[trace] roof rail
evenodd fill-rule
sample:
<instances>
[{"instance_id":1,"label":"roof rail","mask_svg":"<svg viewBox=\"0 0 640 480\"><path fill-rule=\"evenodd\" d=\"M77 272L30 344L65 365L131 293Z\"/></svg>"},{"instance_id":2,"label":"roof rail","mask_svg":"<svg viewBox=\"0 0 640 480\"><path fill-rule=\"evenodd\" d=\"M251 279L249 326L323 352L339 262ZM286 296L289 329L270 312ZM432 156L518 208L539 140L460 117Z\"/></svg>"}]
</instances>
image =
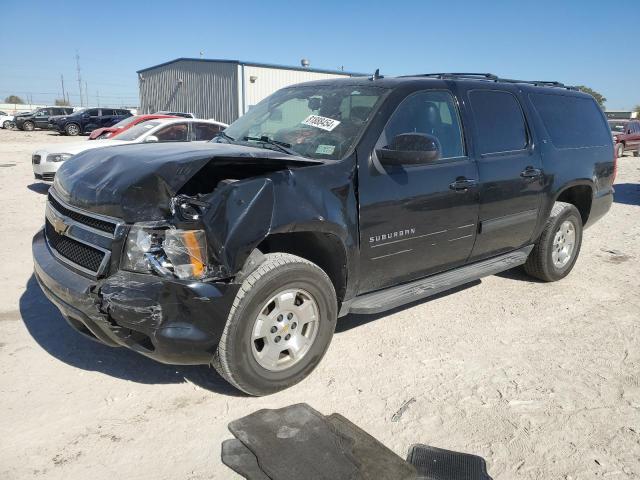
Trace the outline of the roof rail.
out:
<instances>
[{"instance_id":1,"label":"roof rail","mask_svg":"<svg viewBox=\"0 0 640 480\"><path fill-rule=\"evenodd\" d=\"M563 88L570 90L578 90L578 88L573 86L568 86L560 82L554 81L547 81L537 80L533 81L503 78L502 78L494 74L488 73L426 73L428 74L405 75L400 78L413 77L429 77L441 79L476 79L496 82L515 83L521 83L530 84L536 86L545 86Z\"/></svg>"}]
</instances>

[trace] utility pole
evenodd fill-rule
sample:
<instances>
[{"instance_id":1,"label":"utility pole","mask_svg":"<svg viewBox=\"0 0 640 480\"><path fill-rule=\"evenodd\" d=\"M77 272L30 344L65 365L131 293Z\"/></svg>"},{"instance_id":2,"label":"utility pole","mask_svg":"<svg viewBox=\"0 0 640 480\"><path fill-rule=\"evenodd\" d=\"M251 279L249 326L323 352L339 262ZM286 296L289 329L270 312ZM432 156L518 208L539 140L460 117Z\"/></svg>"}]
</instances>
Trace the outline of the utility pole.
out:
<instances>
[{"instance_id":1,"label":"utility pole","mask_svg":"<svg viewBox=\"0 0 640 480\"><path fill-rule=\"evenodd\" d=\"M86 106L89 107L89 101L88 90L87 83L85 80L85 92L86 102Z\"/></svg>"},{"instance_id":2,"label":"utility pole","mask_svg":"<svg viewBox=\"0 0 640 480\"><path fill-rule=\"evenodd\" d=\"M64 79L62 73L60 77L61 77L62 95L62 100L64 101L66 98L64 83Z\"/></svg>"},{"instance_id":3,"label":"utility pole","mask_svg":"<svg viewBox=\"0 0 640 480\"><path fill-rule=\"evenodd\" d=\"M84 106L83 104L83 100L82 83L81 76L80 61L79 63L80 58L77 50L76 52L76 57L75 55L76 60L77 70L77 78L80 96L80 107Z\"/></svg>"},{"instance_id":4,"label":"utility pole","mask_svg":"<svg viewBox=\"0 0 640 480\"><path fill-rule=\"evenodd\" d=\"M96 91L97 105L99 108L100 106L100 102L99 91Z\"/></svg>"}]
</instances>

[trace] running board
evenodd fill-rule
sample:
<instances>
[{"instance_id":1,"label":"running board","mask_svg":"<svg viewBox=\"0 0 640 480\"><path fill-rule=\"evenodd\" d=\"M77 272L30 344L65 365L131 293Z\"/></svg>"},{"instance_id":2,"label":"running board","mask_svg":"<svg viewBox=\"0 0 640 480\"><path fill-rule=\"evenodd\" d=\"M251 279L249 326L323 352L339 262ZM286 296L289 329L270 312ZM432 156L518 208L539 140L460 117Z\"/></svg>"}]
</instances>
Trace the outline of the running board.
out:
<instances>
[{"instance_id":1,"label":"running board","mask_svg":"<svg viewBox=\"0 0 640 480\"><path fill-rule=\"evenodd\" d=\"M376 314L412 302L429 297L459 286L515 267L524 264L534 245L529 245L518 250L452 270L408 283L355 297L348 305L343 305L339 316L349 313L360 314Z\"/></svg>"}]
</instances>

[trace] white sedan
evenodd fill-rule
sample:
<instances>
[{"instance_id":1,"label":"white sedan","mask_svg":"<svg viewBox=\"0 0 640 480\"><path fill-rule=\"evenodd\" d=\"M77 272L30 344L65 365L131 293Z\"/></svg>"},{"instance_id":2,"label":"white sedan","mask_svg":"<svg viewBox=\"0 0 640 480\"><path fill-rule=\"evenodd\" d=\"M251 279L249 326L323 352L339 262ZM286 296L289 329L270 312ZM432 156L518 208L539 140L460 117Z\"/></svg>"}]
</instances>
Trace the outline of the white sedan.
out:
<instances>
[{"instance_id":1,"label":"white sedan","mask_svg":"<svg viewBox=\"0 0 640 480\"><path fill-rule=\"evenodd\" d=\"M135 143L178 142L203 142L211 140L216 134L225 129L227 125L216 121L178 118L148 120L137 125L112 138L107 139L64 144L57 144L40 148L32 154L32 164L35 178L39 180L52 181L57 171L63 162L75 155L87 150L112 146Z\"/></svg>"},{"instance_id":2,"label":"white sedan","mask_svg":"<svg viewBox=\"0 0 640 480\"><path fill-rule=\"evenodd\" d=\"M11 128L12 125L14 120L14 115L10 115L5 113L6 112L0 112L0 128L7 129Z\"/></svg>"}]
</instances>

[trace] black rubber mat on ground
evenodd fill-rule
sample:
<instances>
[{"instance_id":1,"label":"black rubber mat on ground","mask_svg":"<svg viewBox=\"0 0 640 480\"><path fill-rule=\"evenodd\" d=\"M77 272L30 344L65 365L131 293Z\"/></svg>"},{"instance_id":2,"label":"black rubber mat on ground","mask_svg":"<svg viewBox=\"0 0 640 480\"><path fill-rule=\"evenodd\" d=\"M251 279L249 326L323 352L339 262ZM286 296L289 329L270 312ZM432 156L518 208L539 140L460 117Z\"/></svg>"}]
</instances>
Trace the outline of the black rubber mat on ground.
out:
<instances>
[{"instance_id":1,"label":"black rubber mat on ground","mask_svg":"<svg viewBox=\"0 0 640 480\"><path fill-rule=\"evenodd\" d=\"M419 444L410 447L407 457L407 461L416 467L418 474L417 480L492 480L487 472L485 460L481 457L474 455L446 450Z\"/></svg>"},{"instance_id":2,"label":"black rubber mat on ground","mask_svg":"<svg viewBox=\"0 0 640 480\"><path fill-rule=\"evenodd\" d=\"M415 467L406 462L376 439L341 415L334 413L326 418L340 435L353 441L352 454L359 466L357 478L364 480L415 480L417 475Z\"/></svg>"},{"instance_id":3,"label":"black rubber mat on ground","mask_svg":"<svg viewBox=\"0 0 640 480\"><path fill-rule=\"evenodd\" d=\"M222 446L221 459L224 464L243 477L248 480L271 480L261 469L255 456L240 440L233 439L223 441Z\"/></svg>"},{"instance_id":4,"label":"black rubber mat on ground","mask_svg":"<svg viewBox=\"0 0 640 480\"><path fill-rule=\"evenodd\" d=\"M358 466L352 455L353 442L337 434L326 418L306 404L299 404L275 410L261 410L230 423L228 430L251 450L258 460L260 468L273 480L349 480L358 478Z\"/></svg>"}]
</instances>

